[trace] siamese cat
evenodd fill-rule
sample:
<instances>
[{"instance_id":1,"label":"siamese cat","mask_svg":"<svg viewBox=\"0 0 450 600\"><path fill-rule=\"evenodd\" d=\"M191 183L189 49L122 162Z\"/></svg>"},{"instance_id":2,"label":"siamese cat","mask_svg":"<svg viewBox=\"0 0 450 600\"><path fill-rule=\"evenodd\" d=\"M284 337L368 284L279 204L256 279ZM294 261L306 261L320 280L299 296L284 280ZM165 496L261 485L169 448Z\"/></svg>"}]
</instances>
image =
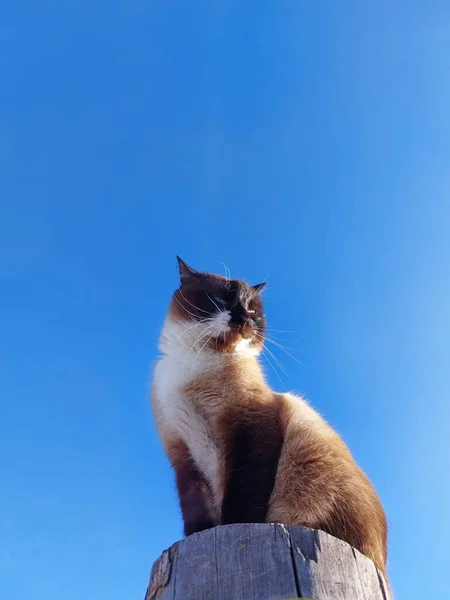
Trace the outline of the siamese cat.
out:
<instances>
[{"instance_id":1,"label":"siamese cat","mask_svg":"<svg viewBox=\"0 0 450 600\"><path fill-rule=\"evenodd\" d=\"M186 536L220 524L273 522L320 529L347 542L370 558L386 577L387 525L383 507L367 476L357 465L344 441L305 400L290 393L276 393L268 386L258 359L264 344L265 321L262 296L264 284L254 285L213 274L197 272L179 258L180 285L172 297L159 342L160 357L155 367L152 389L152 405L159 434L175 474Z\"/></svg>"}]
</instances>

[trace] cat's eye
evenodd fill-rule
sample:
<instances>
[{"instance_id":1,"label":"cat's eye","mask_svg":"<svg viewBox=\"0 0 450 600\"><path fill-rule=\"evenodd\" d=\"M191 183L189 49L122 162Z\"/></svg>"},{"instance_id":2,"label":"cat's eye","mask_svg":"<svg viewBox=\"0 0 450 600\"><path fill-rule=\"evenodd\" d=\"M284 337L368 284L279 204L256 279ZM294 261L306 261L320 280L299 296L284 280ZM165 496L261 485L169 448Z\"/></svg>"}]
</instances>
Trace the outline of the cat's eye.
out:
<instances>
[{"instance_id":1,"label":"cat's eye","mask_svg":"<svg viewBox=\"0 0 450 600\"><path fill-rule=\"evenodd\" d=\"M213 300L214 302L218 307L223 308L226 306L226 303L224 299L220 296L213 296Z\"/></svg>"}]
</instances>

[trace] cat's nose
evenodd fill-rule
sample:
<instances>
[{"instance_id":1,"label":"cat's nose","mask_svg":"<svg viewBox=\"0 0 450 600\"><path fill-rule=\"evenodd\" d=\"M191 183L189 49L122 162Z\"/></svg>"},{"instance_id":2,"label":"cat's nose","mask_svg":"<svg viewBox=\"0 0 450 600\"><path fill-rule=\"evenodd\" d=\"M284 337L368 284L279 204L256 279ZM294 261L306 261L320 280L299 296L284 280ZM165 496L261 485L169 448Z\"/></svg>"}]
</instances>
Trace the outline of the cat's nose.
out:
<instances>
[{"instance_id":1,"label":"cat's nose","mask_svg":"<svg viewBox=\"0 0 450 600\"><path fill-rule=\"evenodd\" d=\"M231 319L234 324L239 326L243 326L245 324L246 320L246 318L245 317L240 315L241 316L237 316Z\"/></svg>"},{"instance_id":2,"label":"cat's nose","mask_svg":"<svg viewBox=\"0 0 450 600\"><path fill-rule=\"evenodd\" d=\"M237 309L231 313L231 318L232 322L241 327L245 325L248 322L249 316L248 312L244 309L243 308L241 309Z\"/></svg>"},{"instance_id":3,"label":"cat's nose","mask_svg":"<svg viewBox=\"0 0 450 600\"><path fill-rule=\"evenodd\" d=\"M236 324L244 324L246 319L246 315L244 310L240 308L235 308L231 313L231 320Z\"/></svg>"}]
</instances>

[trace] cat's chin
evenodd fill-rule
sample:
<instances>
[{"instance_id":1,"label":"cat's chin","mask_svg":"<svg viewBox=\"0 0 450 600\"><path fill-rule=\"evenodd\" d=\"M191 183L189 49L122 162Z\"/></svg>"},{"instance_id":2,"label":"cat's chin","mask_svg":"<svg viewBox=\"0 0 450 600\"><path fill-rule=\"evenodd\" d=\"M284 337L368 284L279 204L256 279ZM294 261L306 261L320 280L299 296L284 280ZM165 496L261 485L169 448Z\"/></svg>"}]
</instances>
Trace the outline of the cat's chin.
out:
<instances>
[{"instance_id":1,"label":"cat's chin","mask_svg":"<svg viewBox=\"0 0 450 600\"><path fill-rule=\"evenodd\" d=\"M242 338L234 347L234 353L250 356L256 356L259 354L260 350L259 346L254 338Z\"/></svg>"},{"instance_id":2,"label":"cat's chin","mask_svg":"<svg viewBox=\"0 0 450 600\"><path fill-rule=\"evenodd\" d=\"M262 342L257 334L253 332L251 335L247 332L244 336L239 332L231 330L210 341L210 347L218 352L227 353L233 353L251 356L256 356L261 352Z\"/></svg>"}]
</instances>

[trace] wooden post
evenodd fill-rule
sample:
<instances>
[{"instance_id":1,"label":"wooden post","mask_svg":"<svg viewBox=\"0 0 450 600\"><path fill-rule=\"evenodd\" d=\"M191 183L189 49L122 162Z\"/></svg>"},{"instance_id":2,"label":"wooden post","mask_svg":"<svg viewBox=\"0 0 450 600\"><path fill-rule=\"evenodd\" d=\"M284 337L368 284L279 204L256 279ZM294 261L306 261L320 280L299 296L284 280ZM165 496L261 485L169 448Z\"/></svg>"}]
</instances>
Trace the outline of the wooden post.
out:
<instances>
[{"instance_id":1,"label":"wooden post","mask_svg":"<svg viewBox=\"0 0 450 600\"><path fill-rule=\"evenodd\" d=\"M316 600L389 600L389 595L382 576L371 561L346 543L320 531L299 527L291 527L275 524L237 524L217 527L188 537L166 550L154 564L145 600L282 600L298 598L310 598Z\"/></svg>"}]
</instances>

